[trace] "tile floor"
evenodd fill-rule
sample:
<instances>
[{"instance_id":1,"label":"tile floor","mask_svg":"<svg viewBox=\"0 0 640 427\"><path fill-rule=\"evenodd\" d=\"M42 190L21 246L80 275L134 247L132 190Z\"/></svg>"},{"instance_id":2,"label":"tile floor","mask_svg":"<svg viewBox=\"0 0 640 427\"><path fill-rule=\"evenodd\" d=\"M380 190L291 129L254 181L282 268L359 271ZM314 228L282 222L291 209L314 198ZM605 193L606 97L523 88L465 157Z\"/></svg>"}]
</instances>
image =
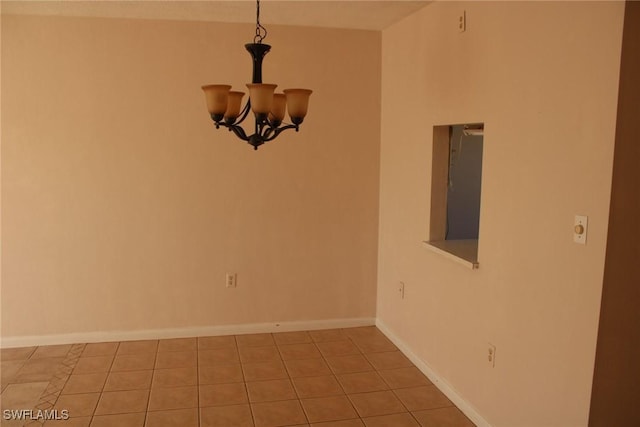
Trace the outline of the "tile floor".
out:
<instances>
[{"instance_id":1,"label":"tile floor","mask_svg":"<svg viewBox=\"0 0 640 427\"><path fill-rule=\"evenodd\" d=\"M355 328L282 333L64 345L1 350L2 426L137 427L331 426L336 427L474 426L376 327ZM5 420L6 410L33 409L29 421ZM68 420L36 420L39 409L44 414L63 416L68 411Z\"/></svg>"}]
</instances>

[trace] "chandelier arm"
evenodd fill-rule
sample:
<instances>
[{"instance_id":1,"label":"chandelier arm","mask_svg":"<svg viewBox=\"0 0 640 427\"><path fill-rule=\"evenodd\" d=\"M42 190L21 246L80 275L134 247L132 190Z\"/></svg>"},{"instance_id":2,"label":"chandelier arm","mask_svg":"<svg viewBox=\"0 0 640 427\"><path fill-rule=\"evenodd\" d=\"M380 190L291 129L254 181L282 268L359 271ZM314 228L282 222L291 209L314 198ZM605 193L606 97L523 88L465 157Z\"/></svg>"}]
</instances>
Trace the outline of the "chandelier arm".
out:
<instances>
[{"instance_id":1,"label":"chandelier arm","mask_svg":"<svg viewBox=\"0 0 640 427\"><path fill-rule=\"evenodd\" d=\"M271 134L273 133L274 129L274 128L270 126L266 126L268 127L265 127L264 131L261 136L263 140L268 141Z\"/></svg>"},{"instance_id":2,"label":"chandelier arm","mask_svg":"<svg viewBox=\"0 0 640 427\"><path fill-rule=\"evenodd\" d=\"M264 138L264 142L267 142L272 140L276 138L281 133L286 130L291 129L295 129L297 132L299 128L298 125L292 124L275 129L271 128L269 129L269 133L273 132L273 135Z\"/></svg>"},{"instance_id":3,"label":"chandelier arm","mask_svg":"<svg viewBox=\"0 0 640 427\"><path fill-rule=\"evenodd\" d=\"M234 125L234 126L230 128L234 133L237 136L241 139L245 141L249 141L249 137L247 137L245 132L244 132L243 128Z\"/></svg>"},{"instance_id":4,"label":"chandelier arm","mask_svg":"<svg viewBox=\"0 0 640 427\"><path fill-rule=\"evenodd\" d=\"M240 119L233 124L238 125L243 122L246 118L248 114L251 109L250 98L245 105L241 113Z\"/></svg>"},{"instance_id":5,"label":"chandelier arm","mask_svg":"<svg viewBox=\"0 0 640 427\"><path fill-rule=\"evenodd\" d=\"M245 141L248 141L249 139L244 130L244 129L236 124L230 124L222 122L220 122L219 125L228 128L228 130L233 132L236 136Z\"/></svg>"}]
</instances>

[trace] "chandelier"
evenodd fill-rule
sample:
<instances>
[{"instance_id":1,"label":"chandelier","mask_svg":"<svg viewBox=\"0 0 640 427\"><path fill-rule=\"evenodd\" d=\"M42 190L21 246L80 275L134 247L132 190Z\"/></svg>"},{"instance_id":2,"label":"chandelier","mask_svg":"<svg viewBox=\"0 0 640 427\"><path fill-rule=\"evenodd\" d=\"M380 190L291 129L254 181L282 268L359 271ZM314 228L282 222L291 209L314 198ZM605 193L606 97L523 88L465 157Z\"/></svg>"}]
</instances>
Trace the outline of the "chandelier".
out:
<instances>
[{"instance_id":1,"label":"chandelier","mask_svg":"<svg viewBox=\"0 0 640 427\"><path fill-rule=\"evenodd\" d=\"M207 108L216 128L225 127L243 141L247 142L257 150L259 146L274 139L285 130L293 129L297 132L307 113L309 96L313 92L308 89L284 89L282 93L274 93L277 85L262 83L262 63L264 56L269 52L271 45L261 43L267 34L267 30L260 24L260 0L256 1L256 31L253 43L244 44L253 61L253 70L252 83L246 85L249 91L249 99L241 109L244 92L232 91L230 85L218 84L202 86L206 99ZM255 118L254 133L249 135L240 125L247 117L251 109ZM287 109L292 123L283 123Z\"/></svg>"}]
</instances>

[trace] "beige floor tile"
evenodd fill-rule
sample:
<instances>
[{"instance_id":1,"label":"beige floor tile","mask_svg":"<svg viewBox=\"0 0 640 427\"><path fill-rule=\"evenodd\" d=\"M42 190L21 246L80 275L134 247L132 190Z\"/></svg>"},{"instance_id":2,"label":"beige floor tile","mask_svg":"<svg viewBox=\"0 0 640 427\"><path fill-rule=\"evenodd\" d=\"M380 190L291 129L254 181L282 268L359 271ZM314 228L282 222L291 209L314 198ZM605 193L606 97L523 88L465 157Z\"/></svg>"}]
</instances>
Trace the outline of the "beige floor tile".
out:
<instances>
[{"instance_id":1,"label":"beige floor tile","mask_svg":"<svg viewBox=\"0 0 640 427\"><path fill-rule=\"evenodd\" d=\"M343 329L346 335L352 339L362 339L371 338L382 337L386 338L382 332L374 326L366 326L362 327L347 328Z\"/></svg>"},{"instance_id":2,"label":"beige floor tile","mask_svg":"<svg viewBox=\"0 0 640 427\"><path fill-rule=\"evenodd\" d=\"M378 391L380 392L361 393L348 395L351 401L361 417L367 417L392 414L397 413L406 412L407 410L391 391Z\"/></svg>"},{"instance_id":3,"label":"beige floor tile","mask_svg":"<svg viewBox=\"0 0 640 427\"><path fill-rule=\"evenodd\" d=\"M65 374L64 375L60 374L60 375L56 374L49 382L49 385L45 391L46 394L56 393L60 394L66 383L69 378L69 376Z\"/></svg>"},{"instance_id":4,"label":"beige floor tile","mask_svg":"<svg viewBox=\"0 0 640 427\"><path fill-rule=\"evenodd\" d=\"M58 345L44 346L38 347L32 355L31 354L31 359L47 358L54 357L64 357L71 350L72 344L66 344L64 345Z\"/></svg>"},{"instance_id":5,"label":"beige floor tile","mask_svg":"<svg viewBox=\"0 0 640 427\"><path fill-rule=\"evenodd\" d=\"M332 421L319 423L313 423L309 426L314 427L364 427L364 423L359 419L353 419L349 420ZM391 425L387 427L395 427Z\"/></svg>"},{"instance_id":6,"label":"beige floor tile","mask_svg":"<svg viewBox=\"0 0 640 427\"><path fill-rule=\"evenodd\" d=\"M307 417L310 422L321 422L342 420L358 418L357 414L347 396L332 396L326 397L306 399L302 399L301 402Z\"/></svg>"},{"instance_id":7,"label":"beige floor tile","mask_svg":"<svg viewBox=\"0 0 640 427\"><path fill-rule=\"evenodd\" d=\"M24 360L29 358L37 348L33 346L32 347L6 348L0 349L0 361L19 360Z\"/></svg>"},{"instance_id":8,"label":"beige floor tile","mask_svg":"<svg viewBox=\"0 0 640 427\"><path fill-rule=\"evenodd\" d=\"M66 421L48 422L44 426L65 425L69 427L173 427L289 426L358 427L473 427L472 423L374 326L342 329L174 339L65 345L1 350L2 406L11 402L17 386L29 387L34 381L47 387L28 403L20 403L21 407L55 404L54 409L69 411L72 418Z\"/></svg>"},{"instance_id":9,"label":"beige floor tile","mask_svg":"<svg viewBox=\"0 0 640 427\"><path fill-rule=\"evenodd\" d=\"M212 366L220 364L235 364L240 363L238 351L235 347L228 346L230 347L225 347L203 350L198 351L198 366Z\"/></svg>"},{"instance_id":10,"label":"beige floor tile","mask_svg":"<svg viewBox=\"0 0 640 427\"><path fill-rule=\"evenodd\" d=\"M147 413L146 420L144 427L198 427L199 423L198 416L198 408L191 408L189 409L183 409L163 411L156 411Z\"/></svg>"},{"instance_id":11,"label":"beige floor tile","mask_svg":"<svg viewBox=\"0 0 640 427\"><path fill-rule=\"evenodd\" d=\"M277 345L287 344L312 343L312 339L309 333L305 331L298 332L288 332L274 333L273 337Z\"/></svg>"},{"instance_id":12,"label":"beige floor tile","mask_svg":"<svg viewBox=\"0 0 640 427\"><path fill-rule=\"evenodd\" d=\"M365 372L336 375L338 380L347 394L348 394L387 390L389 388L380 376L374 370L369 372Z\"/></svg>"},{"instance_id":13,"label":"beige floor tile","mask_svg":"<svg viewBox=\"0 0 640 427\"><path fill-rule=\"evenodd\" d=\"M144 370L140 371L113 372L109 373L104 387L104 391L120 391L144 389L150 388L152 379L153 371L151 370Z\"/></svg>"},{"instance_id":14,"label":"beige floor tile","mask_svg":"<svg viewBox=\"0 0 640 427\"><path fill-rule=\"evenodd\" d=\"M0 401L1 408L11 410L29 409L34 408L38 402L40 397L48 386L48 382L29 382L31 383L9 384L2 394Z\"/></svg>"},{"instance_id":15,"label":"beige floor tile","mask_svg":"<svg viewBox=\"0 0 640 427\"><path fill-rule=\"evenodd\" d=\"M175 409L196 408L198 407L198 391L197 386L185 386L183 387L159 388L152 388L150 394L148 410L150 411Z\"/></svg>"},{"instance_id":16,"label":"beige floor tile","mask_svg":"<svg viewBox=\"0 0 640 427\"><path fill-rule=\"evenodd\" d=\"M279 380L271 380L246 383L246 386L250 402L261 402L298 399L296 393L289 379L281 379Z\"/></svg>"},{"instance_id":17,"label":"beige floor tile","mask_svg":"<svg viewBox=\"0 0 640 427\"><path fill-rule=\"evenodd\" d=\"M353 340L357 347L364 353L387 352L394 351L398 350L396 346L387 338L383 336L378 337L354 338Z\"/></svg>"},{"instance_id":18,"label":"beige floor tile","mask_svg":"<svg viewBox=\"0 0 640 427\"><path fill-rule=\"evenodd\" d=\"M224 406L248 403L249 401L247 395L246 387L244 383L227 383L221 384L203 385L199 386L199 407L216 406Z\"/></svg>"},{"instance_id":19,"label":"beige floor tile","mask_svg":"<svg viewBox=\"0 0 640 427\"><path fill-rule=\"evenodd\" d=\"M50 358L32 359L27 360L14 376L12 382L16 383L23 382L28 382L49 381L56 372L62 367L62 362L66 359L63 357L54 357Z\"/></svg>"},{"instance_id":20,"label":"beige floor tile","mask_svg":"<svg viewBox=\"0 0 640 427\"><path fill-rule=\"evenodd\" d=\"M127 391L122 391L104 392L100 397L95 413L97 415L103 415L145 412L147 409L147 404L149 397L149 390L129 390Z\"/></svg>"},{"instance_id":21,"label":"beige floor tile","mask_svg":"<svg viewBox=\"0 0 640 427\"><path fill-rule=\"evenodd\" d=\"M411 414L407 413L402 413L398 414L386 415L366 418L362 419L367 427L420 427L419 423L415 419Z\"/></svg>"},{"instance_id":22,"label":"beige floor tile","mask_svg":"<svg viewBox=\"0 0 640 427\"><path fill-rule=\"evenodd\" d=\"M427 385L433 384L415 367L408 367L406 368L401 368L386 370L382 370L378 371L385 381L392 389L403 388Z\"/></svg>"},{"instance_id":23,"label":"beige floor tile","mask_svg":"<svg viewBox=\"0 0 640 427\"><path fill-rule=\"evenodd\" d=\"M341 341L336 341L320 342L316 344L318 348L324 357L330 357L352 355L361 354L360 350L349 340L343 340Z\"/></svg>"},{"instance_id":24,"label":"beige floor tile","mask_svg":"<svg viewBox=\"0 0 640 427\"><path fill-rule=\"evenodd\" d=\"M167 387L182 386L197 385L198 381L198 375L196 366L191 368L181 368L157 369L154 371L152 385L153 388L160 387Z\"/></svg>"},{"instance_id":25,"label":"beige floor tile","mask_svg":"<svg viewBox=\"0 0 640 427\"><path fill-rule=\"evenodd\" d=\"M442 407L453 406L452 402L434 385L406 388L394 390L396 395L408 410L413 411L439 408Z\"/></svg>"},{"instance_id":26,"label":"beige floor tile","mask_svg":"<svg viewBox=\"0 0 640 427\"><path fill-rule=\"evenodd\" d=\"M265 402L251 404L253 414L256 427L269 427L284 426L298 424L305 424L307 420L300 404L299 400L291 400L287 401Z\"/></svg>"},{"instance_id":27,"label":"beige floor tile","mask_svg":"<svg viewBox=\"0 0 640 427\"><path fill-rule=\"evenodd\" d=\"M332 373L324 359L319 358L317 359L306 359L285 361L286 368L291 378L313 376L331 375Z\"/></svg>"},{"instance_id":28,"label":"beige floor tile","mask_svg":"<svg viewBox=\"0 0 640 427\"><path fill-rule=\"evenodd\" d=\"M188 351L193 351L197 350L197 338L181 338L167 339L159 340L158 351L159 352Z\"/></svg>"},{"instance_id":29,"label":"beige floor tile","mask_svg":"<svg viewBox=\"0 0 640 427\"><path fill-rule=\"evenodd\" d=\"M153 369L155 364L156 353L144 352L142 353L117 355L114 359L111 369L112 372L132 371L136 371Z\"/></svg>"},{"instance_id":30,"label":"beige floor tile","mask_svg":"<svg viewBox=\"0 0 640 427\"><path fill-rule=\"evenodd\" d=\"M271 362L251 363L247 363L242 365L245 381L258 381L263 380L284 379L289 377L282 361L269 361Z\"/></svg>"},{"instance_id":31,"label":"beige floor tile","mask_svg":"<svg viewBox=\"0 0 640 427\"><path fill-rule=\"evenodd\" d=\"M197 367L198 360L196 351L173 351L169 352L157 352L155 367L157 369L180 368L187 368L191 367L193 368Z\"/></svg>"},{"instance_id":32,"label":"beige floor tile","mask_svg":"<svg viewBox=\"0 0 640 427\"><path fill-rule=\"evenodd\" d=\"M62 394L74 394L85 393L102 392L107 376L107 372L102 373L86 374L74 375L76 374L70 375L62 390Z\"/></svg>"},{"instance_id":33,"label":"beige floor tile","mask_svg":"<svg viewBox=\"0 0 640 427\"><path fill-rule=\"evenodd\" d=\"M251 346L247 347L240 347L238 349L241 362L243 363L264 362L269 361L280 360L280 354L276 346Z\"/></svg>"},{"instance_id":34,"label":"beige floor tile","mask_svg":"<svg viewBox=\"0 0 640 427\"><path fill-rule=\"evenodd\" d=\"M311 359L320 358L321 355L318 349L314 343L301 343L299 344L284 344L279 346L280 353L283 360L290 360Z\"/></svg>"},{"instance_id":35,"label":"beige floor tile","mask_svg":"<svg viewBox=\"0 0 640 427\"><path fill-rule=\"evenodd\" d=\"M53 408L60 411L67 410L70 418L94 415L93 414L100 397L100 393L90 393L86 394L60 395Z\"/></svg>"},{"instance_id":36,"label":"beige floor tile","mask_svg":"<svg viewBox=\"0 0 640 427\"><path fill-rule=\"evenodd\" d=\"M248 404L242 404L244 405L221 406L200 408L200 427L254 427L253 419L251 410Z\"/></svg>"},{"instance_id":37,"label":"beige floor tile","mask_svg":"<svg viewBox=\"0 0 640 427\"><path fill-rule=\"evenodd\" d=\"M108 372L110 369L113 362L114 356L92 356L90 357L82 357L78 359L73 371L74 374L85 374L103 372Z\"/></svg>"},{"instance_id":38,"label":"beige floor tile","mask_svg":"<svg viewBox=\"0 0 640 427\"><path fill-rule=\"evenodd\" d=\"M89 427L144 427L145 417L145 413L128 413L126 414L100 415L94 417Z\"/></svg>"},{"instance_id":39,"label":"beige floor tile","mask_svg":"<svg viewBox=\"0 0 640 427\"><path fill-rule=\"evenodd\" d=\"M25 360L19 359L14 360L2 360L0 363L0 383L5 385L11 382L25 362Z\"/></svg>"},{"instance_id":40,"label":"beige floor tile","mask_svg":"<svg viewBox=\"0 0 640 427\"><path fill-rule=\"evenodd\" d=\"M325 376L292 378L292 380L297 393L300 398L307 398L324 397L340 395L344 395L344 391L334 376L330 375Z\"/></svg>"},{"instance_id":41,"label":"beige floor tile","mask_svg":"<svg viewBox=\"0 0 640 427\"><path fill-rule=\"evenodd\" d=\"M326 360L332 371L336 374L360 372L370 371L374 370L363 355L347 355L349 356L327 357Z\"/></svg>"},{"instance_id":42,"label":"beige floor tile","mask_svg":"<svg viewBox=\"0 0 640 427\"><path fill-rule=\"evenodd\" d=\"M242 382L243 382L244 378L241 365L239 364L229 364L227 365L204 366L198 367L199 384L203 385L210 384Z\"/></svg>"},{"instance_id":43,"label":"beige floor tile","mask_svg":"<svg viewBox=\"0 0 640 427\"><path fill-rule=\"evenodd\" d=\"M413 415L418 421L422 427L476 427L457 407L449 407L447 408L442 408L430 410L426 410L413 412Z\"/></svg>"},{"instance_id":44,"label":"beige floor tile","mask_svg":"<svg viewBox=\"0 0 640 427\"><path fill-rule=\"evenodd\" d=\"M47 427L89 427L92 419L92 417L78 417L74 418L70 418L63 420L51 420L45 421L44 426Z\"/></svg>"},{"instance_id":45,"label":"beige floor tile","mask_svg":"<svg viewBox=\"0 0 640 427\"><path fill-rule=\"evenodd\" d=\"M81 357L107 356L114 356L118 348L119 342L102 342L100 343L90 343L86 345L82 353Z\"/></svg>"},{"instance_id":46,"label":"beige floor tile","mask_svg":"<svg viewBox=\"0 0 640 427\"><path fill-rule=\"evenodd\" d=\"M143 340L139 341L128 341L122 342L118 345L117 355L129 355L143 353L156 353L158 346L158 340Z\"/></svg>"},{"instance_id":47,"label":"beige floor tile","mask_svg":"<svg viewBox=\"0 0 640 427\"><path fill-rule=\"evenodd\" d=\"M262 334L253 334L237 335L236 340L238 347L249 346L264 346L275 345L275 342L271 333L264 333Z\"/></svg>"},{"instance_id":48,"label":"beige floor tile","mask_svg":"<svg viewBox=\"0 0 640 427\"><path fill-rule=\"evenodd\" d=\"M319 342L338 341L348 340L349 339L342 329L329 329L325 330L321 330L309 331L313 341L317 343Z\"/></svg>"},{"instance_id":49,"label":"beige floor tile","mask_svg":"<svg viewBox=\"0 0 640 427\"><path fill-rule=\"evenodd\" d=\"M385 370L398 368L409 367L413 366L410 360L399 351L393 351L389 352L370 353L365 355L369 362L373 365L376 370Z\"/></svg>"},{"instance_id":50,"label":"beige floor tile","mask_svg":"<svg viewBox=\"0 0 640 427\"><path fill-rule=\"evenodd\" d=\"M236 347L236 343L235 336L231 335L227 336L220 336L198 337L198 350L219 348L228 347Z\"/></svg>"}]
</instances>

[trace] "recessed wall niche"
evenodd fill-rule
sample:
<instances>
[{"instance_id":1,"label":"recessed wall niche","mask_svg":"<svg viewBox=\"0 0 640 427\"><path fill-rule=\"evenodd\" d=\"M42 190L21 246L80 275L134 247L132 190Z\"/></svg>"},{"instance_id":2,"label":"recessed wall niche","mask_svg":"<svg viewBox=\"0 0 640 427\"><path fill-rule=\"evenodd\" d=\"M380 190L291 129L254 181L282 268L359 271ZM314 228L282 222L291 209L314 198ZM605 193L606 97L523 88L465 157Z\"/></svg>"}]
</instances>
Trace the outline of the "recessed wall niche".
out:
<instances>
[{"instance_id":1,"label":"recessed wall niche","mask_svg":"<svg viewBox=\"0 0 640 427\"><path fill-rule=\"evenodd\" d=\"M425 243L427 247L471 268L478 268L478 246L480 219L483 145L484 139L484 123L473 123L435 126L433 138L431 189L431 211L429 231L429 240Z\"/></svg>"}]
</instances>

